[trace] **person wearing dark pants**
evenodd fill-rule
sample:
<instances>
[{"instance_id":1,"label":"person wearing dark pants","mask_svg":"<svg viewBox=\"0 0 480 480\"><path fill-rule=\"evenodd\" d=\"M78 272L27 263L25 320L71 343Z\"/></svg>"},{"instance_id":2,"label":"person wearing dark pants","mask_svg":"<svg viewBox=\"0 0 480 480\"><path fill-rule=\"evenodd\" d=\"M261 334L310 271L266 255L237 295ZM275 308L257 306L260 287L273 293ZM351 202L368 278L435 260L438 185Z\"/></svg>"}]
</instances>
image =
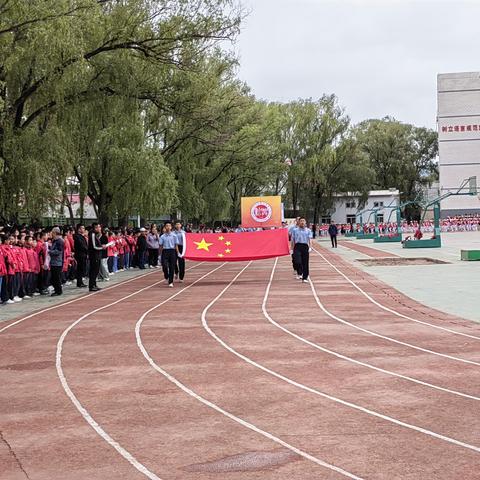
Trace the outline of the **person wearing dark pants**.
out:
<instances>
[{"instance_id":1,"label":"person wearing dark pants","mask_svg":"<svg viewBox=\"0 0 480 480\"><path fill-rule=\"evenodd\" d=\"M168 222L164 225L165 233L160 238L160 247L162 255L163 271L169 287L173 287L173 282L178 252L178 242L177 237L173 231L172 233L172 224Z\"/></svg>"},{"instance_id":2,"label":"person wearing dark pants","mask_svg":"<svg viewBox=\"0 0 480 480\"><path fill-rule=\"evenodd\" d=\"M92 229L89 234L88 248L89 262L89 290L93 292L101 290L97 285L97 279L100 269L100 264L102 257L102 253L107 248L106 244L102 246L101 239L101 226L97 223L92 224Z\"/></svg>"},{"instance_id":3,"label":"person wearing dark pants","mask_svg":"<svg viewBox=\"0 0 480 480\"><path fill-rule=\"evenodd\" d=\"M74 242L74 255L76 262L77 266L76 271L76 279L78 288L85 288L86 286L83 281L83 279L86 275L86 271L88 252L88 244L87 240L85 236L85 226L80 224L76 227L76 232L73 236Z\"/></svg>"},{"instance_id":4,"label":"person wearing dark pants","mask_svg":"<svg viewBox=\"0 0 480 480\"><path fill-rule=\"evenodd\" d=\"M181 222L176 222L174 232L177 237L177 245L178 253L175 268L175 278L179 279L180 283L183 283L185 274L185 259L181 256L180 256L183 252L183 244L185 232L182 228Z\"/></svg>"},{"instance_id":5,"label":"person wearing dark pants","mask_svg":"<svg viewBox=\"0 0 480 480\"><path fill-rule=\"evenodd\" d=\"M309 254L311 250L312 240L312 232L306 225L306 219L302 217L299 220L297 229L292 230L291 237L291 249L297 273L297 279L301 279L305 283L307 283L309 278Z\"/></svg>"},{"instance_id":6,"label":"person wearing dark pants","mask_svg":"<svg viewBox=\"0 0 480 480\"><path fill-rule=\"evenodd\" d=\"M145 269L146 258L147 250L147 246L146 229L141 227L140 233L137 239L136 249L138 256L138 265L139 269Z\"/></svg>"},{"instance_id":7,"label":"person wearing dark pants","mask_svg":"<svg viewBox=\"0 0 480 480\"><path fill-rule=\"evenodd\" d=\"M329 226L328 233L329 233L332 245L332 248L337 248L337 242L338 228L335 223L333 223L333 220Z\"/></svg>"},{"instance_id":8,"label":"person wearing dark pants","mask_svg":"<svg viewBox=\"0 0 480 480\"><path fill-rule=\"evenodd\" d=\"M52 229L52 245L49 251L50 259L51 282L55 292L50 296L58 296L63 294L62 286L62 275L64 259L64 241L61 234L60 228L56 227Z\"/></svg>"}]
</instances>

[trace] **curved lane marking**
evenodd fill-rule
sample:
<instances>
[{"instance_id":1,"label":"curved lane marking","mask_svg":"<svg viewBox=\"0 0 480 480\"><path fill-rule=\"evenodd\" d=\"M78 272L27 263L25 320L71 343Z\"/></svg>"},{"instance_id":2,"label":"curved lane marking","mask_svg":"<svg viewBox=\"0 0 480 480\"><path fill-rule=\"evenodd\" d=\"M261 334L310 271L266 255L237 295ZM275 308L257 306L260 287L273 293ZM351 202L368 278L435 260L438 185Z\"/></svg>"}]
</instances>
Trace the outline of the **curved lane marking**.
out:
<instances>
[{"instance_id":1,"label":"curved lane marking","mask_svg":"<svg viewBox=\"0 0 480 480\"><path fill-rule=\"evenodd\" d=\"M204 328L209 334L214 339L227 350L242 360L251 365L287 383L303 390L339 404L394 424L457 446L480 453L480 447L475 446L412 424L407 423L389 416L380 413L350 402L346 401L300 383L274 371L258 363L246 356L238 352L218 336L209 326L206 319L206 315L208 311L221 297L244 271L250 265L247 265L220 293L202 312L202 324Z\"/></svg>"},{"instance_id":2,"label":"curved lane marking","mask_svg":"<svg viewBox=\"0 0 480 480\"><path fill-rule=\"evenodd\" d=\"M172 375L158 365L149 354L142 341L141 334L141 326L148 314L166 302L162 302L144 313L139 319L135 327L135 331L138 347L152 368L162 375L184 392L201 403L237 423L290 450L300 456L318 465L338 473L353 480L363 480L363 479L347 471L323 461L292 445L284 441L270 433L260 428L225 410L214 403L201 396L182 383ZM251 263L250 261L206 308L208 308L215 303L248 267Z\"/></svg>"},{"instance_id":3,"label":"curved lane marking","mask_svg":"<svg viewBox=\"0 0 480 480\"><path fill-rule=\"evenodd\" d=\"M314 348L343 360L389 375L418 384L424 386L458 396L476 401L480 401L480 397L463 393L458 391L439 386L429 383L385 369L380 368L368 363L357 360L326 348L303 337L293 332L277 322L271 317L267 309L267 303L278 260L276 259L262 305L262 310L265 317L270 323L284 332L298 340Z\"/></svg>"},{"instance_id":4,"label":"curved lane marking","mask_svg":"<svg viewBox=\"0 0 480 480\"><path fill-rule=\"evenodd\" d=\"M408 320L417 323L453 334L466 337L477 340L480 340L480 336L473 335L461 332L437 325L424 321L412 318L386 306L378 302L365 291L357 284L349 278L333 264L321 253L316 249L312 249L328 264L343 277L366 298L372 303L385 311L397 316Z\"/></svg>"},{"instance_id":5,"label":"curved lane marking","mask_svg":"<svg viewBox=\"0 0 480 480\"><path fill-rule=\"evenodd\" d=\"M141 463L128 451L124 448L107 433L95 420L77 398L71 389L65 376L62 365L62 354L64 342L69 332L82 321L91 315L123 301L166 281L161 280L110 303L85 314L69 326L62 334L57 343L56 356L56 370L62 386L66 394L76 408L84 419L95 431L98 435L112 447L126 460L141 473L151 480L161 480L157 475L149 470ZM192 286L199 281L212 273L217 269L209 272L167 299L167 301L175 297ZM186 270L189 271L201 265L198 264Z\"/></svg>"}]
</instances>

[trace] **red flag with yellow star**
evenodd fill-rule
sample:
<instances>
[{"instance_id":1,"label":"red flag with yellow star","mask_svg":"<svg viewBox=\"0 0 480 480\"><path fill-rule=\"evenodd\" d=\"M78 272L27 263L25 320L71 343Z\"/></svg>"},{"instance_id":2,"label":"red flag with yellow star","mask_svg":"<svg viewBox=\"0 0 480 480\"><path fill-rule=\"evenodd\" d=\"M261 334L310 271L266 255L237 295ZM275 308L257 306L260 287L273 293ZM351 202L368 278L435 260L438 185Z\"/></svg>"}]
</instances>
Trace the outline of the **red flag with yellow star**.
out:
<instances>
[{"instance_id":1,"label":"red flag with yellow star","mask_svg":"<svg viewBox=\"0 0 480 480\"><path fill-rule=\"evenodd\" d=\"M288 229L277 229L251 232L233 233L186 233L185 236L183 256L188 260L221 262L230 261L244 261L257 260L289 255Z\"/></svg>"}]
</instances>

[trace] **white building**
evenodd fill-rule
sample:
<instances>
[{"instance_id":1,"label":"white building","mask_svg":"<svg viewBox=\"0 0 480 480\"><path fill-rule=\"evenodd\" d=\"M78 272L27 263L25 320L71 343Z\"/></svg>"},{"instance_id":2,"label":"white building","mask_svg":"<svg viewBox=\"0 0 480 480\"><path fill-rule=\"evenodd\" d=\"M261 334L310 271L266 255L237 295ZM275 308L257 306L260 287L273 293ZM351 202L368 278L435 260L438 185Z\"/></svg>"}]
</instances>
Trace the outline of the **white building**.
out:
<instances>
[{"instance_id":1,"label":"white building","mask_svg":"<svg viewBox=\"0 0 480 480\"><path fill-rule=\"evenodd\" d=\"M463 73L439 74L437 80L438 110L439 159L440 189L441 195L459 187L464 179L474 176L480 181L480 72ZM480 213L480 201L477 196L462 195L464 196L450 196L441 203L441 217L467 213Z\"/></svg>"},{"instance_id":2,"label":"white building","mask_svg":"<svg viewBox=\"0 0 480 480\"><path fill-rule=\"evenodd\" d=\"M362 205L361 197L357 194L352 193L342 194L337 194L330 216L321 218L323 223L329 223L332 219L336 224L353 223L360 221L359 212L367 210L377 210L377 218L378 222L388 221L391 213L391 221L396 221L396 215L394 210L400 203L400 192L396 189L380 190L370 191L366 202ZM371 212L367 212L362 215L363 222L374 222L374 214Z\"/></svg>"}]
</instances>

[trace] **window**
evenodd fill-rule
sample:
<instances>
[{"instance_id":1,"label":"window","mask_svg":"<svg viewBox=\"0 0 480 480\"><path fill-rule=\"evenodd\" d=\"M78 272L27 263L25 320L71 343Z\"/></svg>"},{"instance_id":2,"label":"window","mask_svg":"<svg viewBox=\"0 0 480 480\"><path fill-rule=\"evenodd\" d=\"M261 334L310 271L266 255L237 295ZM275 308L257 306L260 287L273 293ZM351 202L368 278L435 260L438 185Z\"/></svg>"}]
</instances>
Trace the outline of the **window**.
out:
<instances>
[{"instance_id":1,"label":"window","mask_svg":"<svg viewBox=\"0 0 480 480\"><path fill-rule=\"evenodd\" d=\"M348 200L350 201L346 201L346 208L354 208L356 207L355 200Z\"/></svg>"},{"instance_id":2,"label":"window","mask_svg":"<svg viewBox=\"0 0 480 480\"><path fill-rule=\"evenodd\" d=\"M356 222L356 215L347 215L346 218L346 223L353 224L357 223Z\"/></svg>"},{"instance_id":3,"label":"window","mask_svg":"<svg viewBox=\"0 0 480 480\"><path fill-rule=\"evenodd\" d=\"M323 224L327 224L331 223L331 217L329 216L325 216L327 217L322 217L321 221L322 221Z\"/></svg>"},{"instance_id":4,"label":"window","mask_svg":"<svg viewBox=\"0 0 480 480\"><path fill-rule=\"evenodd\" d=\"M384 221L384 215L382 214L377 214L377 222L379 223L383 223Z\"/></svg>"},{"instance_id":5,"label":"window","mask_svg":"<svg viewBox=\"0 0 480 480\"><path fill-rule=\"evenodd\" d=\"M382 207L384 206L384 202L383 201L381 202L374 202L374 208Z\"/></svg>"}]
</instances>

